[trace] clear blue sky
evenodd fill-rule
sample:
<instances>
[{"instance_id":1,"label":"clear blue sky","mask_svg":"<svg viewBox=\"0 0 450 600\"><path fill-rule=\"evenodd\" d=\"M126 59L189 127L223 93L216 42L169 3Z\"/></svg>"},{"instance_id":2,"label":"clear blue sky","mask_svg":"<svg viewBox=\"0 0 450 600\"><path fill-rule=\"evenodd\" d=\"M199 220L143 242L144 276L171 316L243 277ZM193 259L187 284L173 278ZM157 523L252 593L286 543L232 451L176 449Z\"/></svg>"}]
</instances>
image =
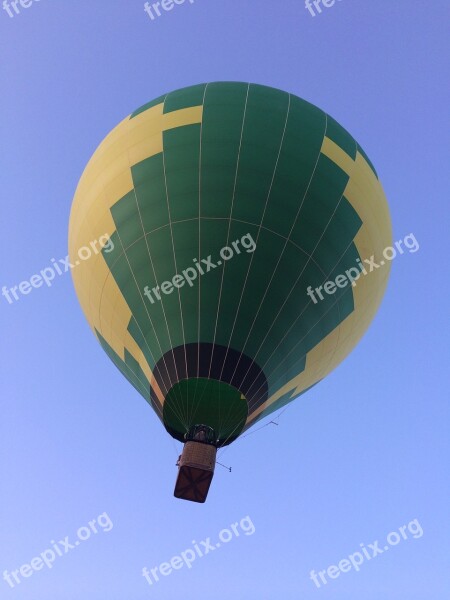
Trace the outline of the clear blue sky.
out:
<instances>
[{"instance_id":1,"label":"clear blue sky","mask_svg":"<svg viewBox=\"0 0 450 600\"><path fill-rule=\"evenodd\" d=\"M279 421L229 447L218 460L234 467L231 474L219 466L205 506L174 500L175 462L180 445L173 442L143 399L127 384L97 344L82 315L68 273L10 305L0 296L1 339L0 502L0 597L4 600L100 600L197 598L199 592L215 599L286 600L444 600L450 592L448 305L449 170L448 166L449 42L444 28L450 16L449 0L426 2L415 0L343 0L312 18L301 0L198 0L178 6L151 22L139 0L57 2L40 0L11 18L0 8L1 80L1 285L14 286L67 254L67 228L72 197L83 168L101 139L135 108L167 91L195 83L220 80L251 81L285 89L322 107L353 134L376 166L390 204L395 240L413 232L420 244L420 251L396 258L382 308L359 346L333 374L289 407ZM255 527L254 535L242 535L150 587L142 575L142 567L154 568L207 537L217 541L219 531L249 515ZM421 523L423 537L412 537L318 589L309 577L310 570L323 570L415 519ZM12 588L1 578L51 547L50 540L74 539L77 529L106 511L113 523L112 531L99 533Z\"/></svg>"}]
</instances>

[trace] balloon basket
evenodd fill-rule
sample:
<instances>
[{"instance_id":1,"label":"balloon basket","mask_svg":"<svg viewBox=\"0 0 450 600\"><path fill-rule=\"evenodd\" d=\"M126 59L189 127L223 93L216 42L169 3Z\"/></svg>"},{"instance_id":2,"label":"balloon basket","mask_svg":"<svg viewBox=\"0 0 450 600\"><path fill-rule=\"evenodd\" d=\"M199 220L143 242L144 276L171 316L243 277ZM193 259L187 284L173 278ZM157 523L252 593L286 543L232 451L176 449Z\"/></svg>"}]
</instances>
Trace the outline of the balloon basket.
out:
<instances>
[{"instance_id":1,"label":"balloon basket","mask_svg":"<svg viewBox=\"0 0 450 600\"><path fill-rule=\"evenodd\" d=\"M184 446L183 451L177 464L179 470L174 492L174 496L177 498L200 503L205 503L214 474L217 449L211 444L194 441L188 441Z\"/></svg>"}]
</instances>

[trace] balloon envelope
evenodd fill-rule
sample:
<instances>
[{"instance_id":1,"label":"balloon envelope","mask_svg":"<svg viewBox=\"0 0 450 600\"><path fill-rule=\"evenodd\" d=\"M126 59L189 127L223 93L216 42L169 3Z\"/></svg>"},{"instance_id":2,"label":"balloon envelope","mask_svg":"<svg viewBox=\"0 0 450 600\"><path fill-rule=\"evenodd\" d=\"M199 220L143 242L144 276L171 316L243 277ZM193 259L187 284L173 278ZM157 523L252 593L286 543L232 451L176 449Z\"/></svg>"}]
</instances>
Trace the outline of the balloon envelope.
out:
<instances>
[{"instance_id":1,"label":"balloon envelope","mask_svg":"<svg viewBox=\"0 0 450 600\"><path fill-rule=\"evenodd\" d=\"M326 376L355 346L377 311L390 273L388 263L372 272L365 261L373 255L380 264L383 249L391 244L391 226L387 204L377 173L359 144L332 118L313 105L289 93L259 85L229 82L204 84L175 91L150 102L122 121L102 142L87 165L77 189L70 217L69 246L71 262L80 264L72 271L75 287L86 318L107 355L149 403L171 435L181 441L192 426L203 423L214 429L218 446L228 444L258 420L290 402ZM102 251L87 260L79 260L79 249L106 234L111 238Z\"/></svg>"}]
</instances>

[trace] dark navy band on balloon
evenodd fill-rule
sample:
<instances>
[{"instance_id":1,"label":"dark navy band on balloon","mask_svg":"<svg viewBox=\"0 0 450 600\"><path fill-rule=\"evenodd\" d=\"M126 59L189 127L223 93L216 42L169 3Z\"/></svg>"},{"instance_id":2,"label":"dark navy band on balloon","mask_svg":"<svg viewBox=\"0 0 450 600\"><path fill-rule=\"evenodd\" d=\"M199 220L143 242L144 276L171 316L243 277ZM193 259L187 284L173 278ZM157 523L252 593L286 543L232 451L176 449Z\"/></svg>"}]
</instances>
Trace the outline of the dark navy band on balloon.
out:
<instances>
[{"instance_id":1,"label":"dark navy band on balloon","mask_svg":"<svg viewBox=\"0 0 450 600\"><path fill-rule=\"evenodd\" d=\"M175 384L184 379L195 378L207 378L226 383L238 389L246 399L249 407L249 412L254 411L266 401L268 396L268 385L267 380L262 370L251 358L240 352L220 345L208 343L193 343L183 346L179 346L165 353L155 366L152 373L161 389L170 390Z\"/></svg>"}]
</instances>

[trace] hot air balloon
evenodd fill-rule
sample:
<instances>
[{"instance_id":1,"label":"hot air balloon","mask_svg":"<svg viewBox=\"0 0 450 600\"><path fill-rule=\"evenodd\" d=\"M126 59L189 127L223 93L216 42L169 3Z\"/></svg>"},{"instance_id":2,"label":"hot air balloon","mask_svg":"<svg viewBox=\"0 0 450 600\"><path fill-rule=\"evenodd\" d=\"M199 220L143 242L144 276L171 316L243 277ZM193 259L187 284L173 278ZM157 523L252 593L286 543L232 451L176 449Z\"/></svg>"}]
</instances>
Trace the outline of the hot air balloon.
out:
<instances>
[{"instance_id":1,"label":"hot air balloon","mask_svg":"<svg viewBox=\"0 0 450 600\"><path fill-rule=\"evenodd\" d=\"M361 147L346 130L322 110L290 93L257 84L221 82L191 86L162 96L135 111L112 130L95 151L78 184L70 216L69 247L71 262L76 262L78 249L107 234L113 246L78 265L72 272L76 293L90 326L109 358L154 410L169 434L186 445L180 458L175 496L204 503L214 472L216 450L231 443L255 423L300 396L331 372L356 345L377 311L387 284L389 264L372 272L363 267L372 256L378 259L392 240L388 206L375 169Z\"/></svg>"}]
</instances>

